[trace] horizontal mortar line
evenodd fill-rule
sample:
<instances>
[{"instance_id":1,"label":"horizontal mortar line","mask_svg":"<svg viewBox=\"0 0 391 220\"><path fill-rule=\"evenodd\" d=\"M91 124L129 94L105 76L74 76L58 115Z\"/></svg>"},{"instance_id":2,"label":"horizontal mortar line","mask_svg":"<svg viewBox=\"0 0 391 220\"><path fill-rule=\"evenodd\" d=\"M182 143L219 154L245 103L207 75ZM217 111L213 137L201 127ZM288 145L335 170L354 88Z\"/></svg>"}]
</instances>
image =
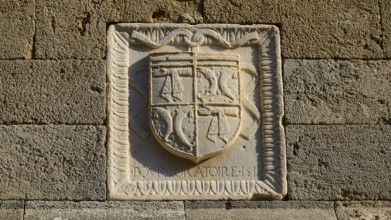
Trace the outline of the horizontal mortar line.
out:
<instances>
[{"instance_id":1,"label":"horizontal mortar line","mask_svg":"<svg viewBox=\"0 0 391 220\"><path fill-rule=\"evenodd\" d=\"M45 59L41 59L33 58L35 59L25 58L12 58L8 59L0 59L0 61L108 61L105 59L55 59L51 58Z\"/></svg>"},{"instance_id":2,"label":"horizontal mortar line","mask_svg":"<svg viewBox=\"0 0 391 220\"><path fill-rule=\"evenodd\" d=\"M283 62L285 60L318 60L328 60L345 61L391 61L391 58L373 59L354 58L282 58Z\"/></svg>"},{"instance_id":3,"label":"horizontal mortar line","mask_svg":"<svg viewBox=\"0 0 391 220\"><path fill-rule=\"evenodd\" d=\"M391 57L389 58L378 58L380 59L372 58L355 58L357 57L351 58L338 58L334 57L322 58L312 58L304 57L302 58L282 58L283 62L285 60L338 60L347 61L351 60L356 61L391 61ZM32 59L28 58L11 58L7 59L0 59L0 61L48 61L107 61L107 59L106 58L100 59L56 59L50 58L44 59L36 58Z\"/></svg>"},{"instance_id":4,"label":"horizontal mortar line","mask_svg":"<svg viewBox=\"0 0 391 220\"><path fill-rule=\"evenodd\" d=\"M391 126L391 124L381 123L383 124L363 124L353 123L337 124L304 124L300 123L298 124L287 124L283 125L286 127L287 126L297 126L295 125L304 126L337 126L335 125L340 126L348 125L363 126Z\"/></svg>"},{"instance_id":5,"label":"horizontal mortar line","mask_svg":"<svg viewBox=\"0 0 391 220\"><path fill-rule=\"evenodd\" d=\"M174 202L195 201L193 200L139 200L108 200L104 199L100 200L86 200L80 199L82 200L62 199L58 200L42 199L19 199L16 198L12 199L0 199L0 201L13 201L36 202L42 201L59 202L108 202L131 203L147 203L154 202L161 203ZM336 200L331 199L329 200L315 200L318 202L342 202L340 203L347 202L347 203L354 202L370 202L375 201L388 202L391 201L386 199L382 199L352 200ZM275 200L271 201L265 200L249 200L245 202L252 203L257 203L261 202L268 203L273 202L277 203L292 202L302 203L303 202L315 202L312 200L292 200L286 199L288 200ZM229 201L221 200L198 200L198 202L207 202L209 201L225 203L228 202L243 202L243 200L233 200Z\"/></svg>"},{"instance_id":6,"label":"horizontal mortar line","mask_svg":"<svg viewBox=\"0 0 391 220\"><path fill-rule=\"evenodd\" d=\"M97 200L99 199L92 200L88 200L82 199L78 200L66 199L28 199L22 198L24 199L18 198L11 198L9 199L0 199L1 202L12 201L22 201L26 203L27 202L41 202L39 201L46 202L122 202L120 201L127 202L131 202L133 201L125 200L109 200L105 199ZM146 202L148 202L147 200Z\"/></svg>"},{"instance_id":7,"label":"horizontal mortar line","mask_svg":"<svg viewBox=\"0 0 391 220\"><path fill-rule=\"evenodd\" d=\"M58 124L50 123L47 124L43 123L10 123L8 124L0 124L0 126L25 126L29 125L44 126L58 126L62 125L71 126L104 126L108 125L106 123L100 124L88 124L80 123L76 124L62 123Z\"/></svg>"}]
</instances>

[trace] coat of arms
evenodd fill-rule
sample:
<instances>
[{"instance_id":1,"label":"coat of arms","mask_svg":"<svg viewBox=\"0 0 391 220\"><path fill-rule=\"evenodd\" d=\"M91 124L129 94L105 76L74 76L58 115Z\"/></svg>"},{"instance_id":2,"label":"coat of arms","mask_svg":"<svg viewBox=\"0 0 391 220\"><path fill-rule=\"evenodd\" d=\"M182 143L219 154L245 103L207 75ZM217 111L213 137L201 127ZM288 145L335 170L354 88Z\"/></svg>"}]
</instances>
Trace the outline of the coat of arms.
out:
<instances>
[{"instance_id":1,"label":"coat of arms","mask_svg":"<svg viewBox=\"0 0 391 220\"><path fill-rule=\"evenodd\" d=\"M177 53L155 53L150 55L150 120L152 132L160 144L168 151L180 157L185 158L197 163L212 157L220 153L231 145L240 133L241 121L241 93L239 73L239 59L238 55L224 54L215 55L208 53L185 52Z\"/></svg>"}]
</instances>

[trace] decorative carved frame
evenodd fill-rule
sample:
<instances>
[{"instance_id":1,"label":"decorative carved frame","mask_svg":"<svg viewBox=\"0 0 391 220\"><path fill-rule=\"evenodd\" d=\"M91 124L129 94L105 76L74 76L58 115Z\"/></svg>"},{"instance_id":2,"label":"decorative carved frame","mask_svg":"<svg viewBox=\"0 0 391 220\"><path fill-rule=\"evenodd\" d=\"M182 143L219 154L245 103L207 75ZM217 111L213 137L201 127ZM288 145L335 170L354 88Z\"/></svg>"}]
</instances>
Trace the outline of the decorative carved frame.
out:
<instances>
[{"instance_id":1,"label":"decorative carved frame","mask_svg":"<svg viewBox=\"0 0 391 220\"><path fill-rule=\"evenodd\" d=\"M282 125L283 109L283 96L279 34L278 28L270 25L232 25L226 24L220 25L152 24L118 24L110 26L108 33L108 51L107 62L108 84L108 176L107 182L108 188L108 198L114 200L193 199L282 199L286 194L287 190L286 175L285 140L284 129ZM254 45L258 47L258 66L260 78L262 150L264 179L260 180L170 180L148 181L132 181L129 168L130 146L128 135L129 131L129 117L128 108L129 78L128 74L130 46L136 44L156 48L169 44L174 45L186 45L192 47L204 45L218 45L224 48L234 48L245 46Z\"/></svg>"}]
</instances>

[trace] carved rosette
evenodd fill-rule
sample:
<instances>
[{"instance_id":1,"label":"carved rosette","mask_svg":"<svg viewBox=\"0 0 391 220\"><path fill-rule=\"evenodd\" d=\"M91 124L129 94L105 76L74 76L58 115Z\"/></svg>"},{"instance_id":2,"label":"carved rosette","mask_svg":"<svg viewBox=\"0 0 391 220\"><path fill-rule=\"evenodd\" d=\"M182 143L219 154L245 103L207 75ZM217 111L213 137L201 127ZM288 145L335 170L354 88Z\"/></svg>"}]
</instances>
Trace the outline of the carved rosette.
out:
<instances>
[{"instance_id":1,"label":"carved rosette","mask_svg":"<svg viewBox=\"0 0 391 220\"><path fill-rule=\"evenodd\" d=\"M286 171L284 130L282 125L283 105L280 50L278 29L274 26L262 25L243 26L239 25L198 25L118 24L110 27L108 35L108 112L109 116L108 125L108 196L112 199L130 199L134 200L157 199L249 199L253 198L282 199L286 192ZM130 173L131 141L128 134L133 132L145 139L152 133L161 145L169 152L197 163L221 153L239 138L249 139L260 128L262 144L256 147L262 148L262 164L258 165L262 170L260 178L255 180L132 180ZM257 52L256 63L241 63L238 55L225 52L222 59L216 58L217 63L232 60L234 64L217 66L207 58L209 64L199 65L199 60L212 54L198 52L198 48L207 46L229 50L244 47L250 47ZM133 64L133 73L142 72L149 72L150 88L144 88L136 83L128 68L133 59L129 55L130 47L141 45L151 51L149 58L150 66ZM246 92L241 88L240 74L242 70L259 79L260 112L248 98ZM129 93L130 89L139 93L142 98L139 105L129 110ZM192 50L172 53L162 52L158 49L166 46L188 47ZM246 112L258 122L241 127L241 111ZM149 110L150 128L136 122L140 118L138 114ZM230 91L224 88L220 78L225 75L229 76ZM200 122L208 125L200 137L197 127ZM187 57L189 61L187 66L176 61ZM216 149L205 147L210 143L220 143ZM165 62L171 59L175 61L165 66ZM175 122L180 120L179 129ZM154 85L160 89L153 90ZM214 87L214 80L218 82ZM191 87L191 91L185 89Z\"/></svg>"}]
</instances>

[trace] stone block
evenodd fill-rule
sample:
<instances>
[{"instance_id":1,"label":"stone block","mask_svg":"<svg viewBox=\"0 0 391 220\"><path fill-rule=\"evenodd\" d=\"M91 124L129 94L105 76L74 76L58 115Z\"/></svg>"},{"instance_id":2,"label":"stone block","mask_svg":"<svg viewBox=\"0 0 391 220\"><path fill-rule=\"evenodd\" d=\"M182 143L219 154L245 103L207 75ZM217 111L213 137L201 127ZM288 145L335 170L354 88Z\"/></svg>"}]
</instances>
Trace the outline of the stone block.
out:
<instances>
[{"instance_id":1,"label":"stone block","mask_svg":"<svg viewBox=\"0 0 391 220\"><path fill-rule=\"evenodd\" d=\"M221 202L199 201L197 202L185 202L186 219L247 219L268 219L273 220L292 219L313 220L311 219L328 220L336 220L333 202L329 202L287 201L280 202L258 201L234 202Z\"/></svg>"},{"instance_id":2,"label":"stone block","mask_svg":"<svg viewBox=\"0 0 391 220\"><path fill-rule=\"evenodd\" d=\"M22 201L14 201L10 200L12 201L0 201L0 219L9 220L21 220L23 219L24 209L24 202Z\"/></svg>"},{"instance_id":3,"label":"stone block","mask_svg":"<svg viewBox=\"0 0 391 220\"><path fill-rule=\"evenodd\" d=\"M33 123L38 124L103 124L105 119L105 62L99 61L41 61L21 60L3 61L0 64L0 124L18 124L22 123L27 124Z\"/></svg>"},{"instance_id":4,"label":"stone block","mask_svg":"<svg viewBox=\"0 0 391 220\"><path fill-rule=\"evenodd\" d=\"M263 199L283 199L286 191L286 178L284 129L282 125L283 110L281 64L278 29L274 26L266 25L228 25L148 24L118 24L109 27L108 46L108 126L109 130L108 151L108 183L110 199L150 200L180 200Z\"/></svg>"},{"instance_id":5,"label":"stone block","mask_svg":"<svg viewBox=\"0 0 391 220\"><path fill-rule=\"evenodd\" d=\"M43 59L101 59L106 57L106 23L131 22L176 22L197 23L202 22L202 17L201 13L202 5L200 0L183 1L169 0L159 0L152 3L142 0L123 1L123 0L112 1L92 0L87 1L57 0L37 0L37 25L35 49L35 57Z\"/></svg>"},{"instance_id":6,"label":"stone block","mask_svg":"<svg viewBox=\"0 0 391 220\"><path fill-rule=\"evenodd\" d=\"M0 59L31 58L33 49L33 41L35 29L35 1L30 1L17 0L13 1L0 1Z\"/></svg>"},{"instance_id":7,"label":"stone block","mask_svg":"<svg viewBox=\"0 0 391 220\"><path fill-rule=\"evenodd\" d=\"M390 11L391 5L391 0L380 0L379 2L380 4L381 22L383 34L383 42L384 56L387 58L391 58L391 9Z\"/></svg>"},{"instance_id":8,"label":"stone block","mask_svg":"<svg viewBox=\"0 0 391 220\"><path fill-rule=\"evenodd\" d=\"M25 125L17 126L0 126L0 155L2 155L0 162L0 200L11 199L29 199L34 200L38 199L53 200L101 200L106 198L106 164L105 137L106 131L105 127L85 126L75 126L59 125L55 126Z\"/></svg>"},{"instance_id":9,"label":"stone block","mask_svg":"<svg viewBox=\"0 0 391 220\"><path fill-rule=\"evenodd\" d=\"M134 22L151 23L166 23L170 22L175 23L200 23L203 21L202 12L203 5L201 0L184 0L186 1L178 0L156 0L152 2L141 0L123 1L125 0L118 0L116 1L101 1L100 10L101 15L107 22L129 22L136 23Z\"/></svg>"},{"instance_id":10,"label":"stone block","mask_svg":"<svg viewBox=\"0 0 391 220\"><path fill-rule=\"evenodd\" d=\"M210 23L270 23L277 24L281 27L282 53L282 58L382 58L383 54L381 46L382 39L378 3L376 0L363 1L359 0L340 1L338 0L326 1L304 0L306 1L286 0L282 1L268 0L252 0L248 1L232 0L204 0L204 21Z\"/></svg>"},{"instance_id":11,"label":"stone block","mask_svg":"<svg viewBox=\"0 0 391 220\"><path fill-rule=\"evenodd\" d=\"M391 124L391 61L364 61L352 60L348 61L322 60L284 60L284 73L283 77L284 85L284 94L286 118L286 124Z\"/></svg>"},{"instance_id":12,"label":"stone block","mask_svg":"<svg viewBox=\"0 0 391 220\"><path fill-rule=\"evenodd\" d=\"M345 201L347 202L337 202L336 207L336 212L338 219L369 219L390 220L391 218L391 201L363 201L359 202L355 201L351 202Z\"/></svg>"},{"instance_id":13,"label":"stone block","mask_svg":"<svg viewBox=\"0 0 391 220\"><path fill-rule=\"evenodd\" d=\"M106 219L114 219L118 220L133 219L170 219L174 220L185 219L185 216L183 202L103 202L92 202L50 201L30 201L26 203L25 220L68 219L81 219L85 220Z\"/></svg>"},{"instance_id":14,"label":"stone block","mask_svg":"<svg viewBox=\"0 0 391 220\"><path fill-rule=\"evenodd\" d=\"M94 3L95 1L49 0L36 0L36 31L35 52L34 57L41 59L101 59L105 57L106 39L105 34L106 26L105 21L100 18L97 10L98 4Z\"/></svg>"},{"instance_id":15,"label":"stone block","mask_svg":"<svg viewBox=\"0 0 391 220\"><path fill-rule=\"evenodd\" d=\"M288 193L289 199L296 200L387 200L391 199L391 156L391 126L385 126L365 125L361 126L353 125L294 125L286 127L287 154L288 168Z\"/></svg>"}]
</instances>

